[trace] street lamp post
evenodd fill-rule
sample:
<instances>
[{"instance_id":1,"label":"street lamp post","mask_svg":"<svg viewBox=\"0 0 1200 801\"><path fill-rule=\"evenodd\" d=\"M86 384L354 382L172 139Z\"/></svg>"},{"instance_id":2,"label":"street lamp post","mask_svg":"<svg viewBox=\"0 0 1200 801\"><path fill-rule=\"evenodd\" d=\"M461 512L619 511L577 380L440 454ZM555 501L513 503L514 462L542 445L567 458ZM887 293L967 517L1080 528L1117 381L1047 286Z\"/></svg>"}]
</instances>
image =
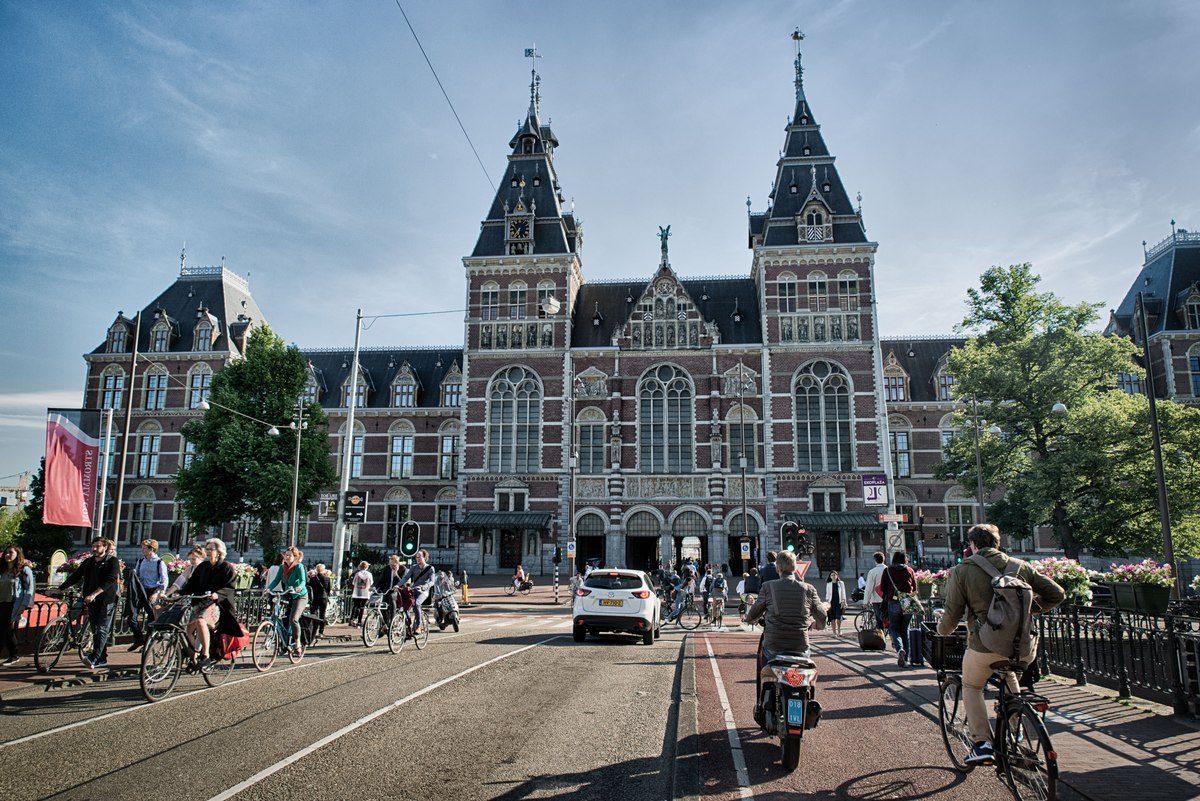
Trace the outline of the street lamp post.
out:
<instances>
[{"instance_id":1,"label":"street lamp post","mask_svg":"<svg viewBox=\"0 0 1200 801\"><path fill-rule=\"evenodd\" d=\"M302 434L307 427L307 423L304 419L304 404L302 399L297 399L298 418L288 426L294 430L296 442L294 462L292 496L291 505L291 524L289 540L289 545L293 547L297 545L298 513L298 483Z\"/></svg>"},{"instance_id":2,"label":"street lamp post","mask_svg":"<svg viewBox=\"0 0 1200 801\"><path fill-rule=\"evenodd\" d=\"M978 509L978 521L986 524L986 509L984 503L984 493L981 460L980 437L980 424L977 411L977 401L976 396L972 395L972 409L975 465L976 471L976 498ZM998 426L993 426L988 429L988 433L995 435L1002 433ZM960 555L964 546L960 538L955 558Z\"/></svg>"},{"instance_id":3,"label":"street lamp post","mask_svg":"<svg viewBox=\"0 0 1200 801\"><path fill-rule=\"evenodd\" d=\"M1160 430L1158 425L1154 384L1154 367L1149 348L1149 336L1142 293L1138 292L1135 299L1142 336L1143 356L1147 373L1145 393L1148 399L1152 445L1155 469L1158 503L1164 549L1164 560L1174 569L1173 541L1162 454ZM1172 586L1172 595L1177 601L1180 597L1180 589L1177 569Z\"/></svg>"},{"instance_id":4,"label":"street lamp post","mask_svg":"<svg viewBox=\"0 0 1200 801\"><path fill-rule=\"evenodd\" d=\"M744 366L739 362L738 388L739 402L739 461L741 477L741 540L748 540L747 525L747 493L746 478L747 460L745 447ZM743 559L743 573L748 573L747 559ZM757 557L758 545L757 542L754 556Z\"/></svg>"}]
</instances>

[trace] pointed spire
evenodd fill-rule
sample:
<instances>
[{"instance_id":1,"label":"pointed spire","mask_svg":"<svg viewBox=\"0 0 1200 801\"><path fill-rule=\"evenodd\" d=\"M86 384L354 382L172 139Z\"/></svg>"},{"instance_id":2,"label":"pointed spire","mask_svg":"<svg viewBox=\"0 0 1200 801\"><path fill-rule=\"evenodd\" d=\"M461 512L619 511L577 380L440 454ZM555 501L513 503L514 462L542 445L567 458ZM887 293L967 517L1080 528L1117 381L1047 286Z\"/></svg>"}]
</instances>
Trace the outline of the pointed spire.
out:
<instances>
[{"instance_id":1,"label":"pointed spire","mask_svg":"<svg viewBox=\"0 0 1200 801\"><path fill-rule=\"evenodd\" d=\"M186 242L184 242L181 251L181 269L180 273L181 275L185 274L186 264Z\"/></svg>"},{"instance_id":2,"label":"pointed spire","mask_svg":"<svg viewBox=\"0 0 1200 801\"><path fill-rule=\"evenodd\" d=\"M804 100L803 82L802 78L803 72L801 57L800 42L804 39L804 35L797 26L791 35L791 37L795 43L796 58L794 63L795 67L795 79L796 99L798 102Z\"/></svg>"},{"instance_id":3,"label":"pointed spire","mask_svg":"<svg viewBox=\"0 0 1200 801\"><path fill-rule=\"evenodd\" d=\"M540 110L540 76L537 70L537 60L540 56L535 47L525 49L524 53L525 57L532 59L533 65L531 69L531 99L529 112L529 116L533 118L538 118Z\"/></svg>"}]
</instances>

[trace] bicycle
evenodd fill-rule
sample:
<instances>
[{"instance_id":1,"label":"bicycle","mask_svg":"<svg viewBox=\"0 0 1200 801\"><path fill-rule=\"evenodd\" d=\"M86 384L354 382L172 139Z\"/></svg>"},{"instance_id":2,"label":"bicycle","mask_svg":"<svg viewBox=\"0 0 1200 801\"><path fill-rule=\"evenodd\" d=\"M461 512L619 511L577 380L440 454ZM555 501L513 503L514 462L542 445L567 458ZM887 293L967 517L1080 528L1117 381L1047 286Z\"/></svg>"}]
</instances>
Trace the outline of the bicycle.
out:
<instances>
[{"instance_id":1,"label":"bicycle","mask_svg":"<svg viewBox=\"0 0 1200 801\"><path fill-rule=\"evenodd\" d=\"M297 664L302 660L305 652L305 644L298 625L294 632L288 614L290 606L290 592L270 591L273 601L272 612L268 619L261 622L254 632L251 647L252 661L257 671L265 672L272 667L280 652L286 653L292 663Z\"/></svg>"},{"instance_id":2,"label":"bicycle","mask_svg":"<svg viewBox=\"0 0 1200 801\"><path fill-rule=\"evenodd\" d=\"M698 627L703 617L695 602L695 595L687 592L685 600L678 613L674 613L668 617L668 622L674 622L681 627L690 630L694 629Z\"/></svg>"},{"instance_id":3,"label":"bicycle","mask_svg":"<svg viewBox=\"0 0 1200 801\"><path fill-rule=\"evenodd\" d=\"M423 620L420 634L416 633L414 594L410 588L404 587L399 590L399 603L391 622L387 629L388 647L393 654L399 653L403 648L406 641L412 639L418 650L424 649L427 643L429 634L428 621Z\"/></svg>"},{"instance_id":4,"label":"bicycle","mask_svg":"<svg viewBox=\"0 0 1200 801\"><path fill-rule=\"evenodd\" d=\"M236 664L236 653L218 659L206 666L201 666L197 660L199 652L198 642L193 644L185 629L195 619L199 602L208 601L210 596L205 594L179 597L147 625L148 632L142 654L139 672L139 683L144 697L152 703L169 696L184 668L190 674L200 673L209 686L219 686L228 680ZM209 652L218 647L218 635L213 631Z\"/></svg>"},{"instance_id":5,"label":"bicycle","mask_svg":"<svg viewBox=\"0 0 1200 801\"><path fill-rule=\"evenodd\" d=\"M856 614L854 620L854 627L856 631L870 630L880 628L878 618L872 605L867 605Z\"/></svg>"},{"instance_id":6,"label":"bicycle","mask_svg":"<svg viewBox=\"0 0 1200 801\"><path fill-rule=\"evenodd\" d=\"M714 597L710 599L710 611L709 618L710 628L717 629L723 628L723 613L725 602L725 597L718 598Z\"/></svg>"},{"instance_id":7,"label":"bicycle","mask_svg":"<svg viewBox=\"0 0 1200 801\"><path fill-rule=\"evenodd\" d=\"M1043 720L1050 704L1047 698L1030 690L1012 693L1009 683L1024 666L1017 662L1001 661L993 665L993 673L986 684L999 690L999 694L993 705L995 717L992 727L995 770L998 778L1005 781L1016 798L1037 801L1052 801L1056 798L1058 772L1057 757ZM925 624L926 658L937 671L939 690L939 717L943 740L949 757L956 768L967 773L975 767L966 763L965 756L974 744L968 729L962 695L961 659L966 649L967 632L964 626L948 637L937 635L935 626Z\"/></svg>"},{"instance_id":8,"label":"bicycle","mask_svg":"<svg viewBox=\"0 0 1200 801\"><path fill-rule=\"evenodd\" d=\"M361 638L364 646L369 648L374 646L383 630L384 624L384 594L372 592L363 608L360 627L361 631Z\"/></svg>"},{"instance_id":9,"label":"bicycle","mask_svg":"<svg viewBox=\"0 0 1200 801\"><path fill-rule=\"evenodd\" d=\"M519 588L515 583L510 583L505 586L505 595L512 596L518 593L525 596L529 595L534 586L534 581L530 578L526 578L520 582Z\"/></svg>"},{"instance_id":10,"label":"bicycle","mask_svg":"<svg viewBox=\"0 0 1200 801\"><path fill-rule=\"evenodd\" d=\"M63 594L63 602L67 609L48 623L39 636L34 653L35 670L40 673L47 673L55 667L68 648L77 652L81 662L90 667L89 653L92 646L91 625L86 603L81 599L79 590L70 589ZM113 604L109 632L113 632L117 605ZM112 637L110 633L110 646Z\"/></svg>"}]
</instances>

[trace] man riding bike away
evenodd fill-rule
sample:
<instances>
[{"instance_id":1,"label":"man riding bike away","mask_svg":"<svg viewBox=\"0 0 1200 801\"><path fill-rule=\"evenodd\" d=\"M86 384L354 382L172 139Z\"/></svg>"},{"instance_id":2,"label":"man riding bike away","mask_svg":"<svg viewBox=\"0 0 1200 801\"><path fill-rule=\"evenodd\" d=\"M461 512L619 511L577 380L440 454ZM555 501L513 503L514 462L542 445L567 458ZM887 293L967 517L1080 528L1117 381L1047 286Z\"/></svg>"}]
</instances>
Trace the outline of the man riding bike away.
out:
<instances>
[{"instance_id":1,"label":"man riding bike away","mask_svg":"<svg viewBox=\"0 0 1200 801\"><path fill-rule=\"evenodd\" d=\"M938 624L938 633L944 636L953 633L961 619L966 618L968 630L968 647L962 663L963 702L968 728L975 744L966 757L968 765L985 765L994 763L990 727L983 693L985 684L992 674L992 665L997 662L1010 661L1010 657L990 652L983 645L978 633L981 622L985 620L993 597L992 578L982 567L967 560L952 569L946 582L944 612ZM1018 577L1028 583L1033 591L1033 612L1047 611L1064 602L1065 592L1056 582L1039 574L1027 563L1016 560L1019 564ZM1003 573L1012 558L999 550L1000 534L996 525L979 524L968 530L969 555L979 554ZM1015 676L1011 671L1007 676L1010 692L1019 692Z\"/></svg>"},{"instance_id":2,"label":"man riding bike away","mask_svg":"<svg viewBox=\"0 0 1200 801\"><path fill-rule=\"evenodd\" d=\"M422 605L431 592L436 576L436 572L432 565L428 563L428 550L420 549L415 555L415 565L409 573L408 582L414 592L415 622L415 633L421 633L422 623Z\"/></svg>"},{"instance_id":3,"label":"man riding bike away","mask_svg":"<svg viewBox=\"0 0 1200 801\"><path fill-rule=\"evenodd\" d=\"M756 669L755 720L761 717L761 709L758 705L761 695L760 674L763 665L779 654L786 653L809 657L810 653L807 631L811 628L823 629L826 622L826 608L819 600L815 587L804 582L795 575L796 565L795 557L791 552L783 551L776 554L775 565L780 574L780 578L763 583L757 600L747 613L746 620L751 625L764 618L766 626L761 639Z\"/></svg>"}]
</instances>

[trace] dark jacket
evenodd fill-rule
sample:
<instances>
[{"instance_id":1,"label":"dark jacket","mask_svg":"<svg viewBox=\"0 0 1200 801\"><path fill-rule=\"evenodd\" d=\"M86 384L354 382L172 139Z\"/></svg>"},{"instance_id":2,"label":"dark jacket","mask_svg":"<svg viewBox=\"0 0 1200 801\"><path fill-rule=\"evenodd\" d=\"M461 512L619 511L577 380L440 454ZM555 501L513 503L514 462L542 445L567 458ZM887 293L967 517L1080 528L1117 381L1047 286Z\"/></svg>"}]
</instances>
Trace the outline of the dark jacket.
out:
<instances>
[{"instance_id":1,"label":"dark jacket","mask_svg":"<svg viewBox=\"0 0 1200 801\"><path fill-rule=\"evenodd\" d=\"M115 556L107 557L98 560L93 556L88 556L59 587L63 589L81 582L81 589L83 596L89 595L98 589L103 589L103 601L114 604L117 594L119 571L119 561Z\"/></svg>"},{"instance_id":2,"label":"dark jacket","mask_svg":"<svg viewBox=\"0 0 1200 801\"><path fill-rule=\"evenodd\" d=\"M758 598L746 615L747 623L753 623L765 616L766 626L762 642L763 648L779 653L802 653L809 649L808 632L810 626L815 620L817 630L824 628L827 616L823 605L819 600L815 588L792 575L763 583Z\"/></svg>"},{"instance_id":3,"label":"dark jacket","mask_svg":"<svg viewBox=\"0 0 1200 801\"><path fill-rule=\"evenodd\" d=\"M752 576L747 576L744 580L743 591L748 594L758 594L760 590L762 583L761 575L754 575Z\"/></svg>"},{"instance_id":4,"label":"dark jacket","mask_svg":"<svg viewBox=\"0 0 1200 801\"><path fill-rule=\"evenodd\" d=\"M880 578L880 586L883 592L882 601L885 605L891 601L897 600L897 593L917 593L917 584L915 574L912 568L906 564L893 564L886 568Z\"/></svg>"},{"instance_id":5,"label":"dark jacket","mask_svg":"<svg viewBox=\"0 0 1200 801\"><path fill-rule=\"evenodd\" d=\"M393 574L390 567L386 567L375 579L375 590L386 595L405 583L406 567L402 565L397 574Z\"/></svg>"},{"instance_id":6,"label":"dark jacket","mask_svg":"<svg viewBox=\"0 0 1200 801\"><path fill-rule=\"evenodd\" d=\"M200 595L214 593L218 595L217 605L220 611L217 627L217 632L239 637L241 631L234 605L236 595L235 586L236 580L233 565L224 560L214 564L206 560L195 567L190 577L180 590L180 595Z\"/></svg>"},{"instance_id":7,"label":"dark jacket","mask_svg":"<svg viewBox=\"0 0 1200 801\"><path fill-rule=\"evenodd\" d=\"M329 574L323 574L314 573L308 580L308 588L311 599L314 603L328 600L331 590L331 583Z\"/></svg>"},{"instance_id":8,"label":"dark jacket","mask_svg":"<svg viewBox=\"0 0 1200 801\"><path fill-rule=\"evenodd\" d=\"M770 562L760 570L759 577L761 584L765 584L766 582L780 578L777 567L774 562Z\"/></svg>"}]
</instances>

